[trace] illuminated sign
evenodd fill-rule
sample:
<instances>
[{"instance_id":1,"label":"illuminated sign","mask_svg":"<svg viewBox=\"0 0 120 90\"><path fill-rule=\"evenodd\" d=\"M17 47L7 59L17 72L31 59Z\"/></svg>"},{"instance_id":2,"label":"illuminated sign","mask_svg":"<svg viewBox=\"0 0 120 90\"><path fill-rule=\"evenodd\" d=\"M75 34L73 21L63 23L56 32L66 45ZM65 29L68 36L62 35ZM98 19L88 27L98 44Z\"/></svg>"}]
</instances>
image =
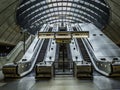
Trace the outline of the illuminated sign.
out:
<instances>
[{"instance_id":1,"label":"illuminated sign","mask_svg":"<svg viewBox=\"0 0 120 90\"><path fill-rule=\"evenodd\" d=\"M57 32L39 32L38 35L39 38L50 39L50 38L55 39L66 39L79 38L88 38L89 36L89 31L75 31L77 32L71 31L72 32L68 31L59 31Z\"/></svg>"}]
</instances>

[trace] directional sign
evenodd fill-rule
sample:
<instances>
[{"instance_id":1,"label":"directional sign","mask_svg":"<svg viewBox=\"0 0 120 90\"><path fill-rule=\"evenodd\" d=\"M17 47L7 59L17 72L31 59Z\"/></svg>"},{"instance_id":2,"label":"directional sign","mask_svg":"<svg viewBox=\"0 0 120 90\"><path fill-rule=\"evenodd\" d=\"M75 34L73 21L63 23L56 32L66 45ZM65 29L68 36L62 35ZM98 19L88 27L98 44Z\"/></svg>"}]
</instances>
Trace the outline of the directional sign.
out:
<instances>
[{"instance_id":1,"label":"directional sign","mask_svg":"<svg viewBox=\"0 0 120 90\"><path fill-rule=\"evenodd\" d=\"M56 32L39 32L38 35L39 38L50 39L50 38L57 39L66 39L79 38L88 38L89 36L89 31L60 31Z\"/></svg>"}]
</instances>

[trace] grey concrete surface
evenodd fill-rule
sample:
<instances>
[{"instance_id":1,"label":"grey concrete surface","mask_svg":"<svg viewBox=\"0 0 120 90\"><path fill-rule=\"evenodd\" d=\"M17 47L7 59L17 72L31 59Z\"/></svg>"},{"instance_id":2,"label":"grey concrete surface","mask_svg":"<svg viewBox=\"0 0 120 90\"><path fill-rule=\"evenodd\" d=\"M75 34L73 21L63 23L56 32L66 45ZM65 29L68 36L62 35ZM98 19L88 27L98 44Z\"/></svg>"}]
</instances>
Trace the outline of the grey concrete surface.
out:
<instances>
[{"instance_id":1,"label":"grey concrete surface","mask_svg":"<svg viewBox=\"0 0 120 90\"><path fill-rule=\"evenodd\" d=\"M18 1L20 0L8 0L10 1L6 0L0 0L0 43L8 44L12 45L16 45L20 40L23 40L23 34L20 33L20 29L18 25L16 25L16 19L15 15L16 17L16 12L15 12L18 5Z\"/></svg>"},{"instance_id":2,"label":"grey concrete surface","mask_svg":"<svg viewBox=\"0 0 120 90\"><path fill-rule=\"evenodd\" d=\"M27 76L20 79L13 79L15 80L9 79L5 80L1 79L4 77L1 78L0 83L0 90L120 90L120 78L108 78L99 74L94 74L94 76L92 80L88 79L76 79L75 77L69 76L64 76L66 75L60 76L56 76L55 78L48 80L37 80L32 76Z\"/></svg>"},{"instance_id":3,"label":"grey concrete surface","mask_svg":"<svg viewBox=\"0 0 120 90\"><path fill-rule=\"evenodd\" d=\"M112 40L117 44L119 44L120 46L120 30L119 32L120 24L120 0L107 0L110 6L111 11L112 13L111 14L111 18L109 24L104 30L103 32Z\"/></svg>"}]
</instances>

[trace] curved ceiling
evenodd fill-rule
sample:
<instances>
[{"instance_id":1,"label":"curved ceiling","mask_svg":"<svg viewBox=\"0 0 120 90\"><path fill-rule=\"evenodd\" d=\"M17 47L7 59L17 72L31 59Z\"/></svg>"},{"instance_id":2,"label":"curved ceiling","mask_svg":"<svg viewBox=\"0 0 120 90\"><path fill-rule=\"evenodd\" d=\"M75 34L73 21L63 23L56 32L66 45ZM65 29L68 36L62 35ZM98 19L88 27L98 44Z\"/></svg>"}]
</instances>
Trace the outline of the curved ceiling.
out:
<instances>
[{"instance_id":1,"label":"curved ceiling","mask_svg":"<svg viewBox=\"0 0 120 90\"><path fill-rule=\"evenodd\" d=\"M16 17L17 19L17 24L19 24L21 28L22 28L28 31L29 33L34 34L35 34L44 23L51 23L49 24L56 23L62 23L60 22L69 23L77 23L88 22L92 23L97 26L97 27L101 29L106 25L107 25L109 21L110 15L109 5L104 1L106 0L22 0L18 8L17 9Z\"/></svg>"}]
</instances>

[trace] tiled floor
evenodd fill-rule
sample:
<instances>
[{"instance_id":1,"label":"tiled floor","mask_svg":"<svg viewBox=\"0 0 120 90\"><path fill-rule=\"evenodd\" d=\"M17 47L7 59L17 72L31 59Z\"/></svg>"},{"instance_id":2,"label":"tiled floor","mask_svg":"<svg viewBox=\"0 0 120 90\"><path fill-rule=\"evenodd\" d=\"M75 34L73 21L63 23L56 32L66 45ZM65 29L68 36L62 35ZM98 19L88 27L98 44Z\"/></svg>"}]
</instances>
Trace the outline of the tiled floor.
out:
<instances>
[{"instance_id":1,"label":"tiled floor","mask_svg":"<svg viewBox=\"0 0 120 90\"><path fill-rule=\"evenodd\" d=\"M93 80L79 80L73 77L69 76L58 76L50 80L34 80L36 79L32 76L26 77L20 79L12 80L1 80L0 83L0 90L120 90L120 79L115 79L109 78L99 75L95 75L93 78Z\"/></svg>"}]
</instances>

